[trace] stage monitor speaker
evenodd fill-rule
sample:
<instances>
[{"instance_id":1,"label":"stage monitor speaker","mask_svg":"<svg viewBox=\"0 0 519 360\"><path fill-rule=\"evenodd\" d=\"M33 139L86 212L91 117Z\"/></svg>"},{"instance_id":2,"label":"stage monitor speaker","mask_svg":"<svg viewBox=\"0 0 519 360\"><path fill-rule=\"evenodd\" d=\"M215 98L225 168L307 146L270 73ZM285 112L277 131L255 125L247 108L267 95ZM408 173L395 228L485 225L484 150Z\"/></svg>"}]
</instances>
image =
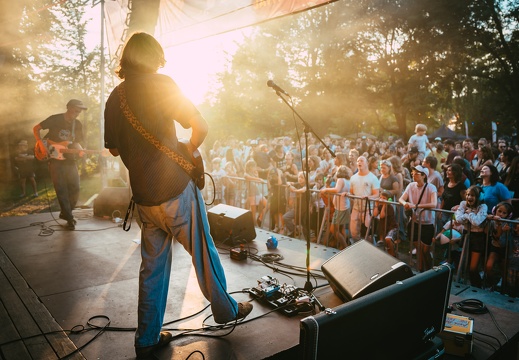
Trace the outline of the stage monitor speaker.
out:
<instances>
[{"instance_id":1,"label":"stage monitor speaker","mask_svg":"<svg viewBox=\"0 0 519 360\"><path fill-rule=\"evenodd\" d=\"M254 222L251 211L223 204L220 204L208 210L208 219L210 227L210 232L215 242L227 242L231 245L242 242L248 242L254 240L256 237Z\"/></svg>"},{"instance_id":2,"label":"stage monitor speaker","mask_svg":"<svg viewBox=\"0 0 519 360\"><path fill-rule=\"evenodd\" d=\"M94 216L102 217L121 218L125 217L131 197L131 190L127 187L104 187L94 200L93 205Z\"/></svg>"},{"instance_id":3,"label":"stage monitor speaker","mask_svg":"<svg viewBox=\"0 0 519 360\"><path fill-rule=\"evenodd\" d=\"M432 269L403 280L354 300L342 304L328 311L323 311L316 315L310 316L301 320L299 349L301 354L294 358L306 360L343 358L348 359L439 359L445 351L442 340L437 335L444 329L446 309L449 303L452 274L452 269L447 266L439 266Z\"/></svg>"},{"instance_id":4,"label":"stage monitor speaker","mask_svg":"<svg viewBox=\"0 0 519 360\"><path fill-rule=\"evenodd\" d=\"M345 249L326 261L321 268L330 285L336 294L344 301L349 301L370 293L382 288L413 276L412 270L408 265L376 247L367 241L361 240Z\"/></svg>"}]
</instances>

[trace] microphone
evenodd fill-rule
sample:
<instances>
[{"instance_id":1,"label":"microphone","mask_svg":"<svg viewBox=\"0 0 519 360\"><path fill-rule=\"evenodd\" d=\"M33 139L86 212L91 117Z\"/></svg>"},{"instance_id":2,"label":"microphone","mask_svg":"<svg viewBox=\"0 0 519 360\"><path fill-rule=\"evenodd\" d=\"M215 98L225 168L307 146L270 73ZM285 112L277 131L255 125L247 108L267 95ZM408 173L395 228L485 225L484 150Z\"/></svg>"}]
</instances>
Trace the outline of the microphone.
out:
<instances>
[{"instance_id":1,"label":"microphone","mask_svg":"<svg viewBox=\"0 0 519 360\"><path fill-rule=\"evenodd\" d=\"M283 93L284 95L289 96L290 96L287 92L274 83L273 80L268 80L267 82L267 86L272 88L277 92Z\"/></svg>"}]
</instances>

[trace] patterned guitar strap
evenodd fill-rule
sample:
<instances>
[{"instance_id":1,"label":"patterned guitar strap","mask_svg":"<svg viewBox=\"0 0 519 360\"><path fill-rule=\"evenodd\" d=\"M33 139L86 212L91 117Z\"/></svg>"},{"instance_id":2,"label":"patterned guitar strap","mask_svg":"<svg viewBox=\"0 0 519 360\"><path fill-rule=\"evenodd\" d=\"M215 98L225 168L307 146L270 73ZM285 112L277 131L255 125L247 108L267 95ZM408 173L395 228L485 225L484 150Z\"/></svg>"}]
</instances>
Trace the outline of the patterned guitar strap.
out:
<instances>
[{"instance_id":1,"label":"patterned guitar strap","mask_svg":"<svg viewBox=\"0 0 519 360\"><path fill-rule=\"evenodd\" d=\"M132 127L157 149L162 152L171 159L179 164L180 167L189 174L192 179L196 178L194 171L195 171L195 166L184 158L184 157L163 144L152 134L147 131L136 117L130 108L127 102L126 95L123 82L117 86L120 102L120 107L122 112ZM133 218L133 214L135 203L132 196L123 224L123 230L129 231L131 227L131 222Z\"/></svg>"},{"instance_id":2,"label":"patterned guitar strap","mask_svg":"<svg viewBox=\"0 0 519 360\"><path fill-rule=\"evenodd\" d=\"M124 82L118 85L118 93L120 100L120 106L121 110L134 129L142 135L145 139L171 159L178 163L182 168L185 171L193 178L196 178L195 172L195 166L181 155L179 154L160 142L155 136L147 131L136 117L130 108L127 102L124 86Z\"/></svg>"}]
</instances>

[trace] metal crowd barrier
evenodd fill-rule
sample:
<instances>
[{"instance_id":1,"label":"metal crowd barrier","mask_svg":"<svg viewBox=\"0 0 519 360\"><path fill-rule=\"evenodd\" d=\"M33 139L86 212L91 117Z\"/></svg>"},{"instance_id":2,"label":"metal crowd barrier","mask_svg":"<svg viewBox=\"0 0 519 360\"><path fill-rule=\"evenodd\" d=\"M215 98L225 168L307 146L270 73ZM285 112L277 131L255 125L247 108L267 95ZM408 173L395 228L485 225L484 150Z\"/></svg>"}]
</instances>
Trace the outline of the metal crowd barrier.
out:
<instances>
[{"instance_id":1,"label":"metal crowd barrier","mask_svg":"<svg viewBox=\"0 0 519 360\"><path fill-rule=\"evenodd\" d=\"M318 190L310 190L310 203L306 213L303 207L305 203L305 194L296 194L290 191L288 185L276 185L285 196L285 214L292 210L294 226L294 234L288 234L280 229L275 229L270 211L272 192L265 181L261 182L250 181L243 178L226 176L215 180L216 195L211 182L206 180L206 186L204 190L204 197L209 208L220 203L224 203L228 205L250 210L249 198L253 185L267 200L267 207L262 223L260 227L271 231L275 230L291 237L304 240L307 232L307 221L302 217L310 212L310 231L311 241L327 246L336 245L331 243L330 229L332 209L331 205L334 194L326 194L325 208L320 211L320 207L315 205L321 195ZM398 225L397 244L402 245L403 252L396 254L400 259L415 269L421 253L420 248L422 242L417 241L416 257L413 253L413 226L409 235L407 225L408 219L401 204L394 201L387 201L356 196L347 194L353 207L353 201L366 200L366 214L372 214L376 200L394 207L395 218ZM458 243L462 245L457 249L452 249L456 241L442 246L439 241L434 239L432 245L433 266L443 263L447 263L456 268L456 276L455 281L462 283L468 283L468 269L470 257L470 229L466 229ZM506 248L504 257L501 261L501 292L505 294L512 236L512 231L508 230L506 234ZM368 225L363 229L362 238L373 243L373 245L384 248L383 243L384 239L378 239L372 217ZM432 210L435 214L435 239L443 230L440 220L443 214L447 214L453 219L454 211L436 208ZM484 272L489 256L489 231L490 221L486 221L485 227L486 241L486 247L481 267ZM510 229L519 222L506 219L499 220L510 225ZM420 238L422 225L419 220L418 225L418 238ZM486 270L483 277L483 284L488 279ZM282 199L278 198L278 210L282 204ZM229 187L224 184L232 184L232 192Z\"/></svg>"}]
</instances>

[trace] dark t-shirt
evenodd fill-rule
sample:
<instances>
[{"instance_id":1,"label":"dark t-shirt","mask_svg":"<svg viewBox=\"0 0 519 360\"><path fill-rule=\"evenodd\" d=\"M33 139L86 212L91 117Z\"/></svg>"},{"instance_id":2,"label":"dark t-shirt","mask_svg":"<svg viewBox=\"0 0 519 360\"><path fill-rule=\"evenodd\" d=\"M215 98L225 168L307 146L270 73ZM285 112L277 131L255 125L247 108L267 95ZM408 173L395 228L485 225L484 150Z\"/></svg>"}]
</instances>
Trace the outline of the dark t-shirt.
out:
<instances>
[{"instance_id":1,"label":"dark t-shirt","mask_svg":"<svg viewBox=\"0 0 519 360\"><path fill-rule=\"evenodd\" d=\"M276 168L281 169L283 169L286 163L285 156L284 152L280 158L274 150L269 153L270 160L271 159L275 164Z\"/></svg>"},{"instance_id":2,"label":"dark t-shirt","mask_svg":"<svg viewBox=\"0 0 519 360\"><path fill-rule=\"evenodd\" d=\"M461 190L466 190L466 186L464 184L462 180L453 187L449 187L447 183L444 186L444 191L442 195L443 207L441 207L445 210L451 210L455 206L460 204L463 200L460 194Z\"/></svg>"},{"instance_id":3,"label":"dark t-shirt","mask_svg":"<svg viewBox=\"0 0 519 360\"><path fill-rule=\"evenodd\" d=\"M74 130L73 127L73 122L67 122L65 119L64 114L56 114L52 115L40 123L40 125L43 130L48 129L48 133L45 135L44 139L50 140L54 142L62 142L66 141L79 142L83 141L83 136L82 125L80 121L74 119Z\"/></svg>"},{"instance_id":4,"label":"dark t-shirt","mask_svg":"<svg viewBox=\"0 0 519 360\"><path fill-rule=\"evenodd\" d=\"M398 183L399 181L397 177L393 174L392 174L385 178L381 176L380 179L380 189L387 190L393 192L393 183L396 182Z\"/></svg>"},{"instance_id":5,"label":"dark t-shirt","mask_svg":"<svg viewBox=\"0 0 519 360\"><path fill-rule=\"evenodd\" d=\"M51 141L70 148L75 148L74 144L83 141L83 136L82 125L80 121L74 120L69 122L65 120L64 114L56 114L49 117L40 123L41 128L44 130L49 129L48 133L44 137L44 139ZM76 161L76 154L69 154L65 153L63 157L58 161L63 161L63 159L68 162ZM52 151L49 145L49 151Z\"/></svg>"},{"instance_id":6,"label":"dark t-shirt","mask_svg":"<svg viewBox=\"0 0 519 360\"><path fill-rule=\"evenodd\" d=\"M187 173L172 159L159 150L133 128L121 111L117 87L111 94L107 102L105 112L105 148L117 148L125 165L129 171L130 179L134 200L139 204L148 206L159 205L164 202L179 195L185 188L191 179ZM156 74L128 74L124 82L128 104L132 111L145 129L172 150L176 150L178 142L174 122L175 120L185 128L190 128L190 119L200 114L190 101L184 97L177 85L172 79L164 75Z\"/></svg>"}]
</instances>

